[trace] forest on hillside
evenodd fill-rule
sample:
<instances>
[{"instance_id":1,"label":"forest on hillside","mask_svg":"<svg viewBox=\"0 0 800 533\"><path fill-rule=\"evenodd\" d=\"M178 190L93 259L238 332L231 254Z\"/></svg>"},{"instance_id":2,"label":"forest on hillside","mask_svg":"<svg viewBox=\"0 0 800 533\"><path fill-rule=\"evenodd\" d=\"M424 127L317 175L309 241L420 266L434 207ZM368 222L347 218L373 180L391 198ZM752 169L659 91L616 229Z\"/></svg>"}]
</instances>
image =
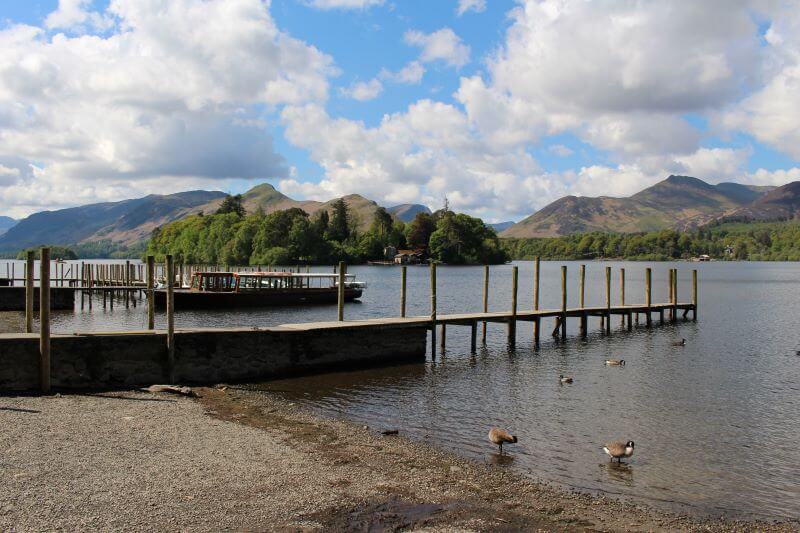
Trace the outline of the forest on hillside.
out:
<instances>
[{"instance_id":1,"label":"forest on hillside","mask_svg":"<svg viewBox=\"0 0 800 533\"><path fill-rule=\"evenodd\" d=\"M590 233L551 238L501 239L502 246L513 259L531 259L538 256L544 259L596 259L661 260L687 259L704 254L719 260L786 261L800 261L800 222L796 221L778 222L752 222L718 223L687 232L664 230L656 232L627 234Z\"/></svg>"},{"instance_id":2,"label":"forest on hillside","mask_svg":"<svg viewBox=\"0 0 800 533\"><path fill-rule=\"evenodd\" d=\"M425 255L435 261L452 264L493 264L505 262L508 258L495 232L479 219L444 209L432 214L419 213L409 225L395 219L383 208L377 208L372 224L367 231L359 232L351 217L347 204L341 199L333 204L331 213L323 210L312 217L298 207L267 214L260 210L250 214L246 213L240 197L225 198L217 213L209 215L198 214L171 223L154 230L144 255L155 255L158 261L170 253L179 261L191 263L250 265L330 264L339 260L353 264L384 258L384 248L424 250Z\"/></svg>"}]
</instances>

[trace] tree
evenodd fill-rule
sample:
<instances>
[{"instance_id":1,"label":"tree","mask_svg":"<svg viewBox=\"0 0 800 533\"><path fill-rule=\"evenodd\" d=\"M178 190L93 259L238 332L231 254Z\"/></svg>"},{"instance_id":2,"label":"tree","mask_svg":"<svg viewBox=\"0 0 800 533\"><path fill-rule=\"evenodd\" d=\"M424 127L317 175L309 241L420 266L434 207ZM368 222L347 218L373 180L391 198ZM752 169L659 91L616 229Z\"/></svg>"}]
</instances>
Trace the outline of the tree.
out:
<instances>
[{"instance_id":1,"label":"tree","mask_svg":"<svg viewBox=\"0 0 800 533\"><path fill-rule=\"evenodd\" d=\"M384 207L378 207L375 212L374 219L371 226L370 231L376 235L380 239L384 241L389 237L393 228L393 221L392 217Z\"/></svg>"},{"instance_id":2,"label":"tree","mask_svg":"<svg viewBox=\"0 0 800 533\"><path fill-rule=\"evenodd\" d=\"M243 205L242 197L241 193L234 196L226 195L216 213L217 214L234 213L241 218L246 215L246 211Z\"/></svg>"},{"instance_id":3,"label":"tree","mask_svg":"<svg viewBox=\"0 0 800 533\"><path fill-rule=\"evenodd\" d=\"M328 238L333 241L344 242L350 236L349 215L349 210L347 205L342 197L332 203L332 215L328 232Z\"/></svg>"},{"instance_id":4,"label":"tree","mask_svg":"<svg viewBox=\"0 0 800 533\"><path fill-rule=\"evenodd\" d=\"M436 224L433 215L419 211L410 225L406 237L408 245L415 249L427 249L429 245L430 236L436 229Z\"/></svg>"}]
</instances>

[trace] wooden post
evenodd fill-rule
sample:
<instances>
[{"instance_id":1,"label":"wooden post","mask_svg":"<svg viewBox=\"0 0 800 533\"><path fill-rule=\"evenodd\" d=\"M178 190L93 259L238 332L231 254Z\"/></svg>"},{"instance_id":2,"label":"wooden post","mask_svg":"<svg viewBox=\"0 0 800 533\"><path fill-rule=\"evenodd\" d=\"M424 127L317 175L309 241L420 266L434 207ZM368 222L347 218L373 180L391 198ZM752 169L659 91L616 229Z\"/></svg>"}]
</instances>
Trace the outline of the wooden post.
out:
<instances>
[{"instance_id":1,"label":"wooden post","mask_svg":"<svg viewBox=\"0 0 800 533\"><path fill-rule=\"evenodd\" d=\"M488 313L488 305L489 283L489 265L484 265L483 292L483 313ZM487 322L483 320L482 327L482 341L485 345L486 340L487 330Z\"/></svg>"},{"instance_id":2,"label":"wooden post","mask_svg":"<svg viewBox=\"0 0 800 533\"><path fill-rule=\"evenodd\" d=\"M651 310L650 310L652 302L651 301L652 276L652 272L651 268L646 268L645 275L645 294L646 316L646 320L647 326L651 326L652 324Z\"/></svg>"},{"instance_id":3,"label":"wooden post","mask_svg":"<svg viewBox=\"0 0 800 533\"><path fill-rule=\"evenodd\" d=\"M539 307L540 293L539 294L540 268L540 257L536 255L534 262L534 272L533 295L533 307L534 311L538 311ZM534 345L538 347L540 339L541 323L540 317L537 316L533 322L534 332Z\"/></svg>"},{"instance_id":4,"label":"wooden post","mask_svg":"<svg viewBox=\"0 0 800 533\"><path fill-rule=\"evenodd\" d=\"M345 265L343 261L340 261L338 267L338 287L337 295L338 293L337 304L337 315L338 321L344 321L344 305L345 283Z\"/></svg>"},{"instance_id":5,"label":"wooden post","mask_svg":"<svg viewBox=\"0 0 800 533\"><path fill-rule=\"evenodd\" d=\"M148 316L148 329L151 330L155 329L154 293L155 279L155 274L154 265L155 263L153 255L147 255L147 282Z\"/></svg>"},{"instance_id":6,"label":"wooden post","mask_svg":"<svg viewBox=\"0 0 800 533\"><path fill-rule=\"evenodd\" d=\"M677 320L677 302L678 304L677 288L678 270L673 268L672 284L672 302L671 321L674 322Z\"/></svg>"},{"instance_id":7,"label":"wooden post","mask_svg":"<svg viewBox=\"0 0 800 533\"><path fill-rule=\"evenodd\" d=\"M25 312L25 333L33 333L33 326L34 288L34 279L35 275L34 270L34 262L35 254L33 250L28 250L26 258L26 264L25 299L26 303Z\"/></svg>"},{"instance_id":8,"label":"wooden post","mask_svg":"<svg viewBox=\"0 0 800 533\"><path fill-rule=\"evenodd\" d=\"M674 273L672 268L670 268L668 274L668 303L672 305L673 295L673 275ZM671 315L674 309L670 308L670 314ZM673 317L670 316L670 320Z\"/></svg>"},{"instance_id":9,"label":"wooden post","mask_svg":"<svg viewBox=\"0 0 800 533\"><path fill-rule=\"evenodd\" d=\"M84 308L85 293L84 289L86 285L86 271L84 262L82 261L80 265L80 284L79 282L81 297L81 310L85 309Z\"/></svg>"},{"instance_id":10,"label":"wooden post","mask_svg":"<svg viewBox=\"0 0 800 533\"><path fill-rule=\"evenodd\" d=\"M174 267L173 256L170 254L166 256L167 270L166 276L167 278L166 296L167 326L167 340L168 362L170 384L175 382L175 357L174 334Z\"/></svg>"},{"instance_id":11,"label":"wooden post","mask_svg":"<svg viewBox=\"0 0 800 533\"><path fill-rule=\"evenodd\" d=\"M432 358L435 359L436 345L436 306L437 308L436 295L437 288L436 279L436 263L432 262L430 264L430 280L431 302L431 346Z\"/></svg>"},{"instance_id":12,"label":"wooden post","mask_svg":"<svg viewBox=\"0 0 800 533\"><path fill-rule=\"evenodd\" d=\"M581 310L580 325L580 333L581 337L587 337L587 316L585 310L585 278L586 266L582 263L579 270L579 306Z\"/></svg>"},{"instance_id":13,"label":"wooden post","mask_svg":"<svg viewBox=\"0 0 800 533\"><path fill-rule=\"evenodd\" d=\"M477 326L477 321L473 321L471 324L471 343L470 345L471 353L475 353L476 351Z\"/></svg>"},{"instance_id":14,"label":"wooden post","mask_svg":"<svg viewBox=\"0 0 800 533\"><path fill-rule=\"evenodd\" d=\"M125 266L125 272L123 278L123 283L126 287L130 286L130 261L126 259ZM130 292L126 288L125 293L125 304L126 308L129 308Z\"/></svg>"},{"instance_id":15,"label":"wooden post","mask_svg":"<svg viewBox=\"0 0 800 533\"><path fill-rule=\"evenodd\" d=\"M511 314L508 326L508 343L514 345L516 338L516 321L518 297L518 266L512 266L512 291Z\"/></svg>"},{"instance_id":16,"label":"wooden post","mask_svg":"<svg viewBox=\"0 0 800 533\"><path fill-rule=\"evenodd\" d=\"M693 315L693 320L696 321L698 312L698 272L696 269L692 271L692 293Z\"/></svg>"},{"instance_id":17,"label":"wooden post","mask_svg":"<svg viewBox=\"0 0 800 533\"><path fill-rule=\"evenodd\" d=\"M607 334L611 334L611 328L610 324L611 320L611 267L606 267L605 271L606 275L606 320L605 329Z\"/></svg>"},{"instance_id":18,"label":"wooden post","mask_svg":"<svg viewBox=\"0 0 800 533\"><path fill-rule=\"evenodd\" d=\"M441 325L440 346L440 353L444 353L446 345L446 324L444 323L442 324Z\"/></svg>"},{"instance_id":19,"label":"wooden post","mask_svg":"<svg viewBox=\"0 0 800 533\"><path fill-rule=\"evenodd\" d=\"M407 267L402 265L401 270L401 287L400 310L400 316L405 318L406 314L406 299L407 277Z\"/></svg>"},{"instance_id":20,"label":"wooden post","mask_svg":"<svg viewBox=\"0 0 800 533\"><path fill-rule=\"evenodd\" d=\"M621 267L620 272L620 304L623 308L625 305L625 269ZM621 325L624 326L625 324L626 315L630 316L625 313L621 314Z\"/></svg>"},{"instance_id":21,"label":"wooden post","mask_svg":"<svg viewBox=\"0 0 800 533\"><path fill-rule=\"evenodd\" d=\"M567 266L563 265L561 268L562 301L561 304L561 336L562 340L566 340L567 330L566 320L567 300Z\"/></svg>"},{"instance_id":22,"label":"wooden post","mask_svg":"<svg viewBox=\"0 0 800 533\"><path fill-rule=\"evenodd\" d=\"M49 393L51 388L50 325L50 252L49 248L42 248L40 252L40 384L41 392L45 393Z\"/></svg>"}]
</instances>

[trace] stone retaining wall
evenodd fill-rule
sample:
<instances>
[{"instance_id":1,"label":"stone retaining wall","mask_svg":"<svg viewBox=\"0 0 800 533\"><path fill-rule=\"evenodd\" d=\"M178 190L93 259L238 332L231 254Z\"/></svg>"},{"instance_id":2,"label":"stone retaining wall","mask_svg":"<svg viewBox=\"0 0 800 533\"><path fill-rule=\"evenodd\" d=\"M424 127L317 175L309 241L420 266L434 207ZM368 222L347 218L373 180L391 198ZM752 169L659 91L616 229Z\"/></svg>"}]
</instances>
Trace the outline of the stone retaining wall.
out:
<instances>
[{"instance_id":1,"label":"stone retaining wall","mask_svg":"<svg viewBox=\"0 0 800 533\"><path fill-rule=\"evenodd\" d=\"M25 311L25 287L21 286L7 287L0 286L0 311ZM75 289L64 287L51 287L51 309L56 310L70 310L74 309L75 295ZM34 307L38 313L40 291L37 287L34 291Z\"/></svg>"}]
</instances>

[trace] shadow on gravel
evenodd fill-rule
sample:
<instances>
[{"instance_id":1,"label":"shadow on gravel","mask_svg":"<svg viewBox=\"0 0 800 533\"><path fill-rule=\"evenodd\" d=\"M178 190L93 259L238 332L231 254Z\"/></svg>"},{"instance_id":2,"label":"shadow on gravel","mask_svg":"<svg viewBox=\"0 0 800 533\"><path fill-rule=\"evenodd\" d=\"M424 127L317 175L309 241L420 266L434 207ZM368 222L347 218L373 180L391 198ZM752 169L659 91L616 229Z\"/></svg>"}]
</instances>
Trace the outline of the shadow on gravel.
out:
<instances>
[{"instance_id":1,"label":"shadow on gravel","mask_svg":"<svg viewBox=\"0 0 800 533\"><path fill-rule=\"evenodd\" d=\"M178 400L173 399L159 398L150 398L134 397L117 395L95 394L82 394L82 396L96 397L100 398L116 400L138 401L143 402L169 402L174 403Z\"/></svg>"},{"instance_id":2,"label":"shadow on gravel","mask_svg":"<svg viewBox=\"0 0 800 533\"><path fill-rule=\"evenodd\" d=\"M39 413L42 411L29 409L10 407L4 407L0 406L0 411L7 411L25 413L29 413L34 414Z\"/></svg>"}]
</instances>

